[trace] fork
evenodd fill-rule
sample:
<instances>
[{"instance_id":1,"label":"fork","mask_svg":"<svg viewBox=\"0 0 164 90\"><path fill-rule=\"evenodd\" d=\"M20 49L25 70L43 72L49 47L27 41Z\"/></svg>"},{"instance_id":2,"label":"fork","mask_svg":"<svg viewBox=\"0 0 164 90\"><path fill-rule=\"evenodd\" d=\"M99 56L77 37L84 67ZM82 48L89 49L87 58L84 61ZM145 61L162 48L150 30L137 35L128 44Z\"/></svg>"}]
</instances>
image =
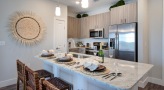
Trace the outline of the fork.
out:
<instances>
[{"instance_id":1,"label":"fork","mask_svg":"<svg viewBox=\"0 0 164 90\"><path fill-rule=\"evenodd\" d=\"M117 74L115 73L111 73L103 76L101 77L106 79L113 75Z\"/></svg>"}]
</instances>

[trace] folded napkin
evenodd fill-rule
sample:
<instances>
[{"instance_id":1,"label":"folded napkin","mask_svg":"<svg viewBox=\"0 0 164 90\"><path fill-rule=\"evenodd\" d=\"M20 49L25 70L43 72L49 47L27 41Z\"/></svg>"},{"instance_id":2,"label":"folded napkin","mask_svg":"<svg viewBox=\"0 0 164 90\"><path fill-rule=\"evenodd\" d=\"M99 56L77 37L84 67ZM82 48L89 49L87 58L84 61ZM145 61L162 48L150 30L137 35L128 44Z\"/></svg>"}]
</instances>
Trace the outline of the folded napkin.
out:
<instances>
[{"instance_id":1,"label":"folded napkin","mask_svg":"<svg viewBox=\"0 0 164 90\"><path fill-rule=\"evenodd\" d=\"M54 53L54 50L42 50L41 54L44 55L50 55Z\"/></svg>"},{"instance_id":2,"label":"folded napkin","mask_svg":"<svg viewBox=\"0 0 164 90\"><path fill-rule=\"evenodd\" d=\"M53 54L54 52L54 50L50 49L52 50L48 50L48 53Z\"/></svg>"},{"instance_id":3,"label":"folded napkin","mask_svg":"<svg viewBox=\"0 0 164 90\"><path fill-rule=\"evenodd\" d=\"M71 54L69 54L65 55L71 58L74 56Z\"/></svg>"},{"instance_id":4,"label":"folded napkin","mask_svg":"<svg viewBox=\"0 0 164 90\"><path fill-rule=\"evenodd\" d=\"M97 69L99 65L99 62L94 60L92 60L84 62L83 66L84 64L84 68L87 68L91 71L93 71Z\"/></svg>"},{"instance_id":5,"label":"folded napkin","mask_svg":"<svg viewBox=\"0 0 164 90\"><path fill-rule=\"evenodd\" d=\"M56 53L56 55L54 55L58 58L62 58L65 57L65 53Z\"/></svg>"}]
</instances>

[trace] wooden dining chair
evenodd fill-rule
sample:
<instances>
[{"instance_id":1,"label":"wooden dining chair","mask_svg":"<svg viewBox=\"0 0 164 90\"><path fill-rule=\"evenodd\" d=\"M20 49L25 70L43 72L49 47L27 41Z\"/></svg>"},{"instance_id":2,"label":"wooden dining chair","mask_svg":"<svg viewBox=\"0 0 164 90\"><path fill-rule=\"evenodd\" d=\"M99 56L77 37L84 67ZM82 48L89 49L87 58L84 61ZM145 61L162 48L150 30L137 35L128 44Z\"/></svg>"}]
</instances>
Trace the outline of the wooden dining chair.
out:
<instances>
[{"instance_id":1,"label":"wooden dining chair","mask_svg":"<svg viewBox=\"0 0 164 90\"><path fill-rule=\"evenodd\" d=\"M23 90L25 90L26 87L25 82L25 64L23 63L19 60L16 61L17 67L17 90L19 90L20 86L19 88L20 84L20 80L23 84Z\"/></svg>"},{"instance_id":2,"label":"wooden dining chair","mask_svg":"<svg viewBox=\"0 0 164 90\"><path fill-rule=\"evenodd\" d=\"M50 79L48 80L43 79L45 78L41 78L39 84L40 90L71 90L72 89L72 85L71 85L64 81L56 77Z\"/></svg>"},{"instance_id":3,"label":"wooden dining chair","mask_svg":"<svg viewBox=\"0 0 164 90\"><path fill-rule=\"evenodd\" d=\"M25 66L25 74L26 78L25 76L26 86L26 90L39 90L39 78L38 73L32 70L27 66Z\"/></svg>"}]
</instances>

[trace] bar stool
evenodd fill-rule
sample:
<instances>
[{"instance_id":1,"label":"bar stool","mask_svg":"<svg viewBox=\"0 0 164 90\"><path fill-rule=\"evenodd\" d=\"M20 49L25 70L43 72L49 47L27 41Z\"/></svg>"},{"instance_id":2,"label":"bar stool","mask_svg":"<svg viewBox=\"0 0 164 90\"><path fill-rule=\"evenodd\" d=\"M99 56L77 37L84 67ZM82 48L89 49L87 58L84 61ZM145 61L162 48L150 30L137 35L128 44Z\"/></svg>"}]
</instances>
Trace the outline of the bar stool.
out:
<instances>
[{"instance_id":1,"label":"bar stool","mask_svg":"<svg viewBox=\"0 0 164 90\"><path fill-rule=\"evenodd\" d=\"M39 78L38 73L30 69L29 67L25 66L25 77L26 75L25 79L26 83L25 82L26 86L26 90L39 90Z\"/></svg>"},{"instance_id":2,"label":"bar stool","mask_svg":"<svg viewBox=\"0 0 164 90\"><path fill-rule=\"evenodd\" d=\"M45 80L47 84L43 83L43 86L42 86L42 82L41 83L41 84L39 84L39 77L38 73L32 70L27 66L25 66L25 73L26 79L25 77L26 85L26 90L71 90L71 85L60 79L55 77L56 78L52 78L48 80L46 80L43 78L40 79L40 81L43 81L44 82ZM46 87L44 87L45 84ZM50 89L47 88L50 87Z\"/></svg>"},{"instance_id":3,"label":"bar stool","mask_svg":"<svg viewBox=\"0 0 164 90\"><path fill-rule=\"evenodd\" d=\"M18 75L17 82L17 90L19 90L19 82L20 80L23 84L23 90L25 90L26 86L25 85L25 64L23 63L19 60L17 60L17 71ZM45 70L41 69L41 70L34 71L38 73L38 77L41 78L52 78L55 76L53 74Z\"/></svg>"},{"instance_id":4,"label":"bar stool","mask_svg":"<svg viewBox=\"0 0 164 90\"><path fill-rule=\"evenodd\" d=\"M43 69L39 70L34 71L37 72L40 79L41 78L53 78L55 76L53 74Z\"/></svg>"},{"instance_id":5,"label":"bar stool","mask_svg":"<svg viewBox=\"0 0 164 90\"><path fill-rule=\"evenodd\" d=\"M71 90L72 87L73 86L64 81L59 78L55 77L48 80L43 79L45 78L41 78L39 83L40 89L41 90Z\"/></svg>"},{"instance_id":6,"label":"bar stool","mask_svg":"<svg viewBox=\"0 0 164 90\"><path fill-rule=\"evenodd\" d=\"M16 61L17 67L17 90L19 90L19 88L20 80L23 84L23 90L25 90L26 86L25 85L25 64L24 64L19 60Z\"/></svg>"}]
</instances>

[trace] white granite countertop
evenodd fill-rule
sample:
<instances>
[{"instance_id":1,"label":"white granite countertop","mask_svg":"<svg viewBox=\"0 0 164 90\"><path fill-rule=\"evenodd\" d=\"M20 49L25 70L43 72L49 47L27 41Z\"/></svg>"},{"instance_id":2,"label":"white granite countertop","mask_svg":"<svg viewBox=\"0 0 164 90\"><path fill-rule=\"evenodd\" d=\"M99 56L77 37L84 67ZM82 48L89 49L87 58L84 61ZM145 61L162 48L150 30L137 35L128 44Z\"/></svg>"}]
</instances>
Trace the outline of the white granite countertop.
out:
<instances>
[{"instance_id":1,"label":"white granite countertop","mask_svg":"<svg viewBox=\"0 0 164 90\"><path fill-rule=\"evenodd\" d=\"M119 73L120 71L122 74L122 76L120 77L115 78L114 80L110 81L110 78L106 79L102 78L103 75L99 76L95 76L89 75L82 73L80 69L79 68L75 68L76 65L70 66L63 64L59 64L54 61L54 59L51 59L43 58L38 55L39 56L36 56L38 59L43 60L49 63L54 64L60 68L68 70L72 72L74 72L84 76L87 78L94 80L98 82L100 82L107 86L112 87L110 86L114 87L119 90L129 90L137 83L138 83L141 78L150 71L153 66L153 65L141 63L127 61L114 59L106 58L104 58L105 62L101 64L107 67L110 71L110 73L115 71L114 62L118 62ZM74 60L81 63L87 60L90 60L88 59L80 59L74 58ZM86 54L81 54L84 55ZM95 57L90 57L93 58Z\"/></svg>"}]
</instances>

